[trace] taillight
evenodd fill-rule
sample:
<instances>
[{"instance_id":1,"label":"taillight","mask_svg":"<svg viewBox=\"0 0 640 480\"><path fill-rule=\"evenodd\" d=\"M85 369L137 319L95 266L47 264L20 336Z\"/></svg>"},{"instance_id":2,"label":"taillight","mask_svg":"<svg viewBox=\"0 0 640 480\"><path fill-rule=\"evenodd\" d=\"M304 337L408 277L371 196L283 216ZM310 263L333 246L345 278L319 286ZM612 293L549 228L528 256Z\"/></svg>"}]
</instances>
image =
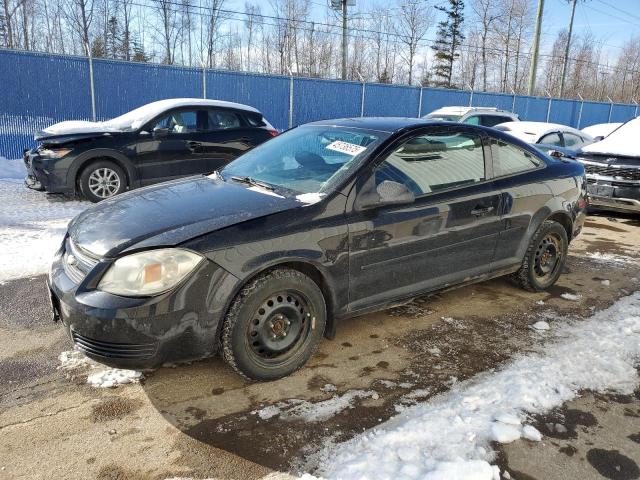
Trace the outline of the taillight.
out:
<instances>
[{"instance_id":1,"label":"taillight","mask_svg":"<svg viewBox=\"0 0 640 480\"><path fill-rule=\"evenodd\" d=\"M269 134L270 133L272 137L276 137L278 135L278 131L274 129L268 129Z\"/></svg>"},{"instance_id":2,"label":"taillight","mask_svg":"<svg viewBox=\"0 0 640 480\"><path fill-rule=\"evenodd\" d=\"M581 197L578 201L578 207L581 211L583 209L587 206L587 199Z\"/></svg>"}]
</instances>

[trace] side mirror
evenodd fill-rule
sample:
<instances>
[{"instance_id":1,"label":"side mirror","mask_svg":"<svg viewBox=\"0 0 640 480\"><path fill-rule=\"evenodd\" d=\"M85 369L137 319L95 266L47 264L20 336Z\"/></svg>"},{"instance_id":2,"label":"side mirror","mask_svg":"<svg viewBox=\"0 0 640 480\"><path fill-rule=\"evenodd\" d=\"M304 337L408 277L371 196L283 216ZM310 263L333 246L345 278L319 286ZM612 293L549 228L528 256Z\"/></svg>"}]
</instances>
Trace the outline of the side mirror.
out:
<instances>
[{"instance_id":1,"label":"side mirror","mask_svg":"<svg viewBox=\"0 0 640 480\"><path fill-rule=\"evenodd\" d=\"M594 142L597 142L602 140L606 137L602 135L601 135L594 137Z\"/></svg>"},{"instance_id":2,"label":"side mirror","mask_svg":"<svg viewBox=\"0 0 640 480\"><path fill-rule=\"evenodd\" d=\"M159 127L155 127L153 130L153 137L156 138L161 138L166 136L170 133L168 128Z\"/></svg>"},{"instance_id":3,"label":"side mirror","mask_svg":"<svg viewBox=\"0 0 640 480\"><path fill-rule=\"evenodd\" d=\"M386 205L396 205L409 204L415 202L415 195L405 185L397 182L385 180L376 186L375 190L368 190L363 191L357 200L356 207L361 210Z\"/></svg>"}]
</instances>

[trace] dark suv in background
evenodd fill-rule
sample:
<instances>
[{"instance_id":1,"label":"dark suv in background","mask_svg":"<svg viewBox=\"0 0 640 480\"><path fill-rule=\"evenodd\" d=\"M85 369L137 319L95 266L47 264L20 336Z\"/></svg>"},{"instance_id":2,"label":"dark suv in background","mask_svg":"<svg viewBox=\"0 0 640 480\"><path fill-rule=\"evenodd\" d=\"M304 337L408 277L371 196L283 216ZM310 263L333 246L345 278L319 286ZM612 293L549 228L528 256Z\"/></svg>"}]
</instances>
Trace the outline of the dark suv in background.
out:
<instances>
[{"instance_id":1,"label":"dark suv in background","mask_svg":"<svg viewBox=\"0 0 640 480\"><path fill-rule=\"evenodd\" d=\"M257 109L241 104L206 99L167 99L145 105L109 121L101 122L67 121L56 124L35 135L35 140L41 144L34 149L25 151L24 159L28 172L25 182L28 187L53 193L80 194L92 202L97 202L127 190L171 179L197 174L209 173L220 168L255 146L275 136L277 132Z\"/></svg>"}]
</instances>

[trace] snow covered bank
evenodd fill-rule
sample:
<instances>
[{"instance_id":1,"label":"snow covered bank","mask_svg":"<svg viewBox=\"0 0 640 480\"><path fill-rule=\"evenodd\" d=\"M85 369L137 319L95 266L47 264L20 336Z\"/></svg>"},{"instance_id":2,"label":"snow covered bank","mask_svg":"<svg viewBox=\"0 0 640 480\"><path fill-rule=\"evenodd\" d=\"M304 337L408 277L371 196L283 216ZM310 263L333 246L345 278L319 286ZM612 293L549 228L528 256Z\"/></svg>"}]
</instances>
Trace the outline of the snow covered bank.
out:
<instances>
[{"instance_id":1,"label":"snow covered bank","mask_svg":"<svg viewBox=\"0 0 640 480\"><path fill-rule=\"evenodd\" d=\"M333 446L320 453L321 464L316 475L331 479L422 479L491 480L499 478L497 468L489 463L493 460L489 441L514 441L521 437L534 441L541 439L539 432L526 424L528 413L541 413L552 409L575 397L579 390L612 391L627 394L632 392L639 379L635 367L640 359L640 291L587 319L556 328L552 332L558 337L539 351L515 360L498 372L487 373L454 386L451 391L427 403L408 408L387 422L342 444Z\"/></svg>"},{"instance_id":2,"label":"snow covered bank","mask_svg":"<svg viewBox=\"0 0 640 480\"><path fill-rule=\"evenodd\" d=\"M11 160L4 157L0 156L0 179L18 179L23 180L26 176L27 171L23 161L20 159L15 159Z\"/></svg>"},{"instance_id":3,"label":"snow covered bank","mask_svg":"<svg viewBox=\"0 0 640 480\"><path fill-rule=\"evenodd\" d=\"M31 276L44 273L48 270L53 255L60 245L69 222L72 218L90 205L86 202L75 201L59 196L50 196L44 193L30 190L23 185L21 180L8 180L0 179L0 281Z\"/></svg>"}]
</instances>

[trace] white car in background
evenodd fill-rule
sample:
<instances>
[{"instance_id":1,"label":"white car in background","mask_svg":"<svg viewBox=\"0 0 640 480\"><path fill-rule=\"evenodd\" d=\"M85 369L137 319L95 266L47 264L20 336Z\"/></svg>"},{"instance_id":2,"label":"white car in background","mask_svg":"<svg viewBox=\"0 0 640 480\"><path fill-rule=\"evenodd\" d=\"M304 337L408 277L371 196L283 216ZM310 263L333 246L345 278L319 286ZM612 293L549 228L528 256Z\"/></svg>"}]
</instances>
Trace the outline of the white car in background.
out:
<instances>
[{"instance_id":1,"label":"white car in background","mask_svg":"<svg viewBox=\"0 0 640 480\"><path fill-rule=\"evenodd\" d=\"M594 142L594 138L580 130L567 126L558 124L542 122L519 121L517 122L508 122L497 125L493 128L506 132L515 137L531 144L540 144L551 147L560 147L575 150Z\"/></svg>"},{"instance_id":2,"label":"white car in background","mask_svg":"<svg viewBox=\"0 0 640 480\"><path fill-rule=\"evenodd\" d=\"M616 123L606 123L598 124L583 128L582 132L593 137L596 141L605 138L615 130L620 127L623 123L618 122Z\"/></svg>"},{"instance_id":3,"label":"white car in background","mask_svg":"<svg viewBox=\"0 0 640 480\"><path fill-rule=\"evenodd\" d=\"M442 121L447 121L492 127L501 123L519 121L518 115L509 111L499 109L492 107L475 107L453 106L448 106L435 110L421 118Z\"/></svg>"}]
</instances>

